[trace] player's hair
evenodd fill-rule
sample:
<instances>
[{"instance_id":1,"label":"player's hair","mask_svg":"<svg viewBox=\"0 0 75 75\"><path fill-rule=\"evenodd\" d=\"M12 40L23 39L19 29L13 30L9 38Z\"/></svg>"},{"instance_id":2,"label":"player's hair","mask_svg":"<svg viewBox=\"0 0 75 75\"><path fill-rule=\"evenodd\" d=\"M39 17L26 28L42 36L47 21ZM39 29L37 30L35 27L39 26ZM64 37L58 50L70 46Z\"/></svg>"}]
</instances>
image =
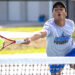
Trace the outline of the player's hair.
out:
<instances>
[{"instance_id":1,"label":"player's hair","mask_svg":"<svg viewBox=\"0 0 75 75\"><path fill-rule=\"evenodd\" d=\"M52 12L56 6L59 5L61 5L64 9L65 7L65 11L67 11L66 6L63 2L56 2L53 6Z\"/></svg>"}]
</instances>

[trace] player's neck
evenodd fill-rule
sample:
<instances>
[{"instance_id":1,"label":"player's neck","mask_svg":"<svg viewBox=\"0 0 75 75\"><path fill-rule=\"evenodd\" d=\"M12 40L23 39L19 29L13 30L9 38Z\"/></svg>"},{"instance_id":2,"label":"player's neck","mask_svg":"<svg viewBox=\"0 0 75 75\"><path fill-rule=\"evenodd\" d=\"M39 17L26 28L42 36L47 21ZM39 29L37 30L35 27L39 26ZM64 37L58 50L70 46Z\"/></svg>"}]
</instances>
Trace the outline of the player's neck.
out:
<instances>
[{"instance_id":1,"label":"player's neck","mask_svg":"<svg viewBox=\"0 0 75 75\"><path fill-rule=\"evenodd\" d=\"M59 20L61 21L55 20L55 24L57 24L59 26L64 26L65 24L65 20Z\"/></svg>"}]
</instances>

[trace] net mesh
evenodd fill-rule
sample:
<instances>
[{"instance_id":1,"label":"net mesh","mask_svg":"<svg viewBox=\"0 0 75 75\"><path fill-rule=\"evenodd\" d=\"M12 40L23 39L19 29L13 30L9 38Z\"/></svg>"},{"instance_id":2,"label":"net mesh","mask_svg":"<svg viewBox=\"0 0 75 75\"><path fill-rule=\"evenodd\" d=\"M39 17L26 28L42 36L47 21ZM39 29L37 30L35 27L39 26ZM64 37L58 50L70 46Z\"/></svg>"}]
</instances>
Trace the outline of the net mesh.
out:
<instances>
[{"instance_id":1,"label":"net mesh","mask_svg":"<svg viewBox=\"0 0 75 75\"><path fill-rule=\"evenodd\" d=\"M57 73L56 75L75 75L75 70L73 68L75 68L74 63L75 63L75 58L74 57L44 57L43 56L41 57L39 56L37 57L35 55L32 55L32 58L31 55L30 56L29 55L24 55L22 54L22 55L0 55L0 75L51 75L51 72L50 72L50 65L62 65L62 64L66 64L62 71L60 72L60 74ZM70 65L72 66L70 67ZM58 68L56 68L58 70ZM73 67L73 68L70 68ZM55 69L55 68L52 68ZM71 64L72 64L72 65Z\"/></svg>"}]
</instances>

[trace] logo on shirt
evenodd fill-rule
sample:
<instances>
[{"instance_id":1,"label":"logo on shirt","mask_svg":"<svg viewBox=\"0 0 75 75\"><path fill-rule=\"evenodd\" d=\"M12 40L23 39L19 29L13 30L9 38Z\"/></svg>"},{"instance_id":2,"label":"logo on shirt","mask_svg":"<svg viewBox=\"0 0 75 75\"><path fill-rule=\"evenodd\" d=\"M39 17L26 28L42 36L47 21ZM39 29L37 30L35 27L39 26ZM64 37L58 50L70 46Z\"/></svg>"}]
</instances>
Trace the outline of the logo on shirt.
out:
<instances>
[{"instance_id":1,"label":"logo on shirt","mask_svg":"<svg viewBox=\"0 0 75 75\"><path fill-rule=\"evenodd\" d=\"M58 44L62 44L67 43L70 38L70 36L65 36L64 33L64 31L60 37L56 37L55 36L54 43Z\"/></svg>"}]
</instances>

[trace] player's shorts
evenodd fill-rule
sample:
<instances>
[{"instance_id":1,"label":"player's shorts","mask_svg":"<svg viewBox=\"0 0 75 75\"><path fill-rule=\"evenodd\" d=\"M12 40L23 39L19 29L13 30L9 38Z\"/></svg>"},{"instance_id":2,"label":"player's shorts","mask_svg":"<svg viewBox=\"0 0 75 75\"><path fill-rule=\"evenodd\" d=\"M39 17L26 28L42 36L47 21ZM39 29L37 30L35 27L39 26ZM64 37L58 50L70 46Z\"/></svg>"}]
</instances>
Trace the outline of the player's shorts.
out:
<instances>
[{"instance_id":1,"label":"player's shorts","mask_svg":"<svg viewBox=\"0 0 75 75\"><path fill-rule=\"evenodd\" d=\"M60 71L60 69L63 69L65 65L63 64L57 65L59 64L54 64L56 65L49 65L50 70L51 74L54 74ZM67 54L64 56L73 56L71 57L75 56L75 48L73 49Z\"/></svg>"}]
</instances>

